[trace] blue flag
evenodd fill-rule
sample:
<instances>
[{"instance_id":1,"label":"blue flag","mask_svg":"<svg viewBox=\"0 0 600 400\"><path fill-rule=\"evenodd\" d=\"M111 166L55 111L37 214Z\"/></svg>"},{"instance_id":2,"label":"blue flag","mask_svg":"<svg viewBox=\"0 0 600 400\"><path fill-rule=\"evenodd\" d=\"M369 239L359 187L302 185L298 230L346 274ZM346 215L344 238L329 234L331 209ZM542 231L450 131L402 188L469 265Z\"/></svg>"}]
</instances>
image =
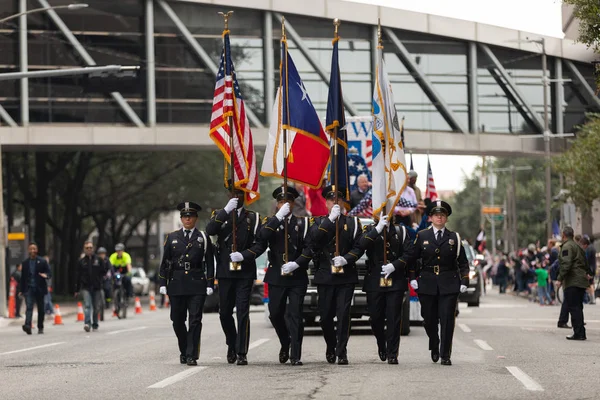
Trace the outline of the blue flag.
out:
<instances>
[{"instance_id":1,"label":"blue flag","mask_svg":"<svg viewBox=\"0 0 600 400\"><path fill-rule=\"evenodd\" d=\"M345 200L349 201L348 148L341 82L339 67L338 48L338 39L336 38L333 44L333 49L331 71L326 118L326 128L333 139L333 131L337 128L337 143L331 143L331 164L329 176L329 184L334 184L335 180L335 173L337 170L337 183L339 188L346 192L346 196ZM337 150L337 165L333 165L334 155Z\"/></svg>"}]
</instances>

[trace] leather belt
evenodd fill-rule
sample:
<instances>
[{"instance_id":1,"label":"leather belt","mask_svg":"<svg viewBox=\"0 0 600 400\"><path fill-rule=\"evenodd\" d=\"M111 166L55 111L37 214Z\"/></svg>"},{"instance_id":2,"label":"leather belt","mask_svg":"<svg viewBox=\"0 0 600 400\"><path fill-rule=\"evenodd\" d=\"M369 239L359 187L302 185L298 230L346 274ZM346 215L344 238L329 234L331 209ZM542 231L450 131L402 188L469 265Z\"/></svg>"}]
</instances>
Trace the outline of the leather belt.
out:
<instances>
[{"instance_id":1,"label":"leather belt","mask_svg":"<svg viewBox=\"0 0 600 400\"><path fill-rule=\"evenodd\" d=\"M438 265L435 265L431 266L423 266L424 269L427 269L433 271L437 276L441 272L453 271L455 269L452 267L447 267L443 266L441 267Z\"/></svg>"},{"instance_id":2,"label":"leather belt","mask_svg":"<svg viewBox=\"0 0 600 400\"><path fill-rule=\"evenodd\" d=\"M182 270L189 271L191 268L191 263L189 262L178 262L178 268L174 268L174 270Z\"/></svg>"}]
</instances>

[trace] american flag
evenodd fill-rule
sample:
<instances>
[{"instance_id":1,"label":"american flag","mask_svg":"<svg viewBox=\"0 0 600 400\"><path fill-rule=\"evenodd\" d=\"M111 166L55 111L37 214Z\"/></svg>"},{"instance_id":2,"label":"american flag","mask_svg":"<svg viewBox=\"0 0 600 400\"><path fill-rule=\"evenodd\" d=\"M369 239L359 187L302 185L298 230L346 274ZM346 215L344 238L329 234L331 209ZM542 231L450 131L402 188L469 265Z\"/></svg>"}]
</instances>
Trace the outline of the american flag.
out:
<instances>
[{"instance_id":1,"label":"american flag","mask_svg":"<svg viewBox=\"0 0 600 400\"><path fill-rule=\"evenodd\" d=\"M217 74L211 118L209 135L224 155L227 164L232 165L230 141L234 152L233 166L235 187L243 190L246 194L246 204L250 204L259 199L258 171L256 167L256 160L250 127L245 110L245 105L242 97L231 57L229 33L224 31L224 47L222 53L219 70ZM229 116L233 125L233 135L230 136L231 128L229 124ZM225 180L229 179L226 167L225 172Z\"/></svg>"},{"instance_id":2,"label":"american flag","mask_svg":"<svg viewBox=\"0 0 600 400\"><path fill-rule=\"evenodd\" d=\"M350 190L351 192L357 188L357 180L358 176L365 174L370 182L371 180L371 174L364 159L359 155L349 151L348 158L349 158L348 163Z\"/></svg>"},{"instance_id":3,"label":"american flag","mask_svg":"<svg viewBox=\"0 0 600 400\"><path fill-rule=\"evenodd\" d=\"M357 206L356 206L348 212L348 216L371 217L373 213L372 202L372 190L369 190L362 199ZM417 205L402 197L401 197L397 205L401 207L410 208L416 208Z\"/></svg>"},{"instance_id":4,"label":"american flag","mask_svg":"<svg viewBox=\"0 0 600 400\"><path fill-rule=\"evenodd\" d=\"M429 158L428 159L428 165L427 180L427 184L425 198L429 198L431 201L435 201L439 198L438 197L431 168Z\"/></svg>"}]
</instances>

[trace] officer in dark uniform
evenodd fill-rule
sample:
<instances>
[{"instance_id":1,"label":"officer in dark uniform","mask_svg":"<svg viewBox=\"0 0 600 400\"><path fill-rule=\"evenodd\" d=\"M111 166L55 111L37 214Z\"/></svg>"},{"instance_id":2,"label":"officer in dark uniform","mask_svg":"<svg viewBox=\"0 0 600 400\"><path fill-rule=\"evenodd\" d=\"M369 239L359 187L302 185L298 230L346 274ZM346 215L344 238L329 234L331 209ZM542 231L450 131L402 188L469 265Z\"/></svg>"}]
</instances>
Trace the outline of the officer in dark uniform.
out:
<instances>
[{"instance_id":1,"label":"officer in dark uniform","mask_svg":"<svg viewBox=\"0 0 600 400\"><path fill-rule=\"evenodd\" d=\"M387 215L383 215L377 222L366 227L360 241L361 248L366 250L368 258L367 263L367 273L364 279L363 291L367 293L367 302L372 330L377 340L378 352L381 361L386 361L390 364L398 364L398 353L400 341L403 304L404 294L408 287L406 264L400 261L400 257L412 247L412 242L406 231L405 227L389 224ZM387 264L383 261L384 247L383 234L386 230L386 240Z\"/></svg>"},{"instance_id":2,"label":"officer in dark uniform","mask_svg":"<svg viewBox=\"0 0 600 400\"><path fill-rule=\"evenodd\" d=\"M336 189L332 185L323 189L322 194L329 210L329 215L317 218L309 230L308 246L296 262L301 267L306 268L312 257L315 267L314 282L317 286L318 298L318 303L321 325L326 343L326 358L329 363L335 363L337 357L339 365L348 365L347 346L350 330L350 308L355 286L358 282L358 276L355 263L363 253L359 246L359 239L362 232L362 227L358 218L342 215L341 207L346 208L345 198L346 188L338 188L338 204L334 203ZM339 233L339 256L335 256L336 246L336 219ZM337 326L333 321L337 317Z\"/></svg>"},{"instance_id":3,"label":"officer in dark uniform","mask_svg":"<svg viewBox=\"0 0 600 400\"><path fill-rule=\"evenodd\" d=\"M235 197L230 199L224 209L213 211L210 221L206 227L206 232L210 235L217 235L217 276L219 287L219 309L221 325L226 337L227 349L227 362L232 363L237 361L237 365L247 365L247 353L249 344L250 330L249 310L252 287L256 277L256 263L254 258L249 258L245 260L241 252L248 249L254 244L255 238L261 227L261 223L259 214L244 208L245 192L235 189ZM232 252L233 238L233 212L236 216L236 251ZM237 320L237 329L232 315L234 307L236 308ZM231 181L227 185L229 190Z\"/></svg>"},{"instance_id":4,"label":"officer in dark uniform","mask_svg":"<svg viewBox=\"0 0 600 400\"><path fill-rule=\"evenodd\" d=\"M269 300L268 304L271 322L279 338L281 346L279 357L280 364L286 363L289 358L292 365L302 365L301 354L304 327L303 322L302 309L308 283L307 267L302 268L295 262L285 262L299 258L305 246L305 238L308 232L309 222L308 217L297 217L291 214L290 210L299 194L294 187L288 186L286 193L283 186L274 190L273 196L277 201L277 212L273 217L264 219L262 227L257 236L255 244L249 249L241 252L245 260L252 259L261 254L268 248L269 265L264 280L268 284L269 292ZM285 259L285 218L288 225L288 255Z\"/></svg>"},{"instance_id":5,"label":"officer in dark uniform","mask_svg":"<svg viewBox=\"0 0 600 400\"><path fill-rule=\"evenodd\" d=\"M408 265L410 284L417 291L421 305L421 313L424 320L424 326L429 338L429 345L432 361L437 363L441 352L442 365L452 365L451 360L452 341L455 324L455 313L459 292L463 293L467 290L469 266L460 236L457 232L452 232L445 227L448 217L452 212L450 205L444 201L438 200L430 203L426 211L431 218L432 224L430 228L418 232L413 247L404 254L401 260ZM416 260L422 260L422 266L417 279L417 274L414 267ZM441 327L441 344L438 335L438 322Z\"/></svg>"},{"instance_id":6,"label":"officer in dark uniform","mask_svg":"<svg viewBox=\"0 0 600 400\"><path fill-rule=\"evenodd\" d=\"M207 235L195 228L201 206L192 202L185 202L176 206L180 213L183 228L167 235L164 245L164 253L159 274L160 293L169 295L171 306L170 316L173 323L173 328L177 337L180 353L180 363L195 366L199 357L203 307L207 295L212 295L214 284L214 256L213 245ZM185 324L188 311L189 312L189 331Z\"/></svg>"}]
</instances>

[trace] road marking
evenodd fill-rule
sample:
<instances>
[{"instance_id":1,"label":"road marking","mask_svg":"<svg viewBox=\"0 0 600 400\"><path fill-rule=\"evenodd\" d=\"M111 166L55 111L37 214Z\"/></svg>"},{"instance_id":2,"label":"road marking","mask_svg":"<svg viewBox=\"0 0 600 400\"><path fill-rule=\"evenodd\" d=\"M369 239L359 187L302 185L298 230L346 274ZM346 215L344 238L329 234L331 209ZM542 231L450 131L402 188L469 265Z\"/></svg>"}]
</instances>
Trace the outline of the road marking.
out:
<instances>
[{"instance_id":1,"label":"road marking","mask_svg":"<svg viewBox=\"0 0 600 400\"><path fill-rule=\"evenodd\" d=\"M141 327L127 329L114 331L108 332L107 331L107 335L112 335L127 332L142 330L146 329L148 327L143 326Z\"/></svg>"},{"instance_id":2,"label":"road marking","mask_svg":"<svg viewBox=\"0 0 600 400\"><path fill-rule=\"evenodd\" d=\"M196 367L190 368L174 375L152 385L147 388L158 389L163 388L170 385L180 381L201 371L207 368L202 366L200 367Z\"/></svg>"},{"instance_id":3,"label":"road marking","mask_svg":"<svg viewBox=\"0 0 600 400\"><path fill-rule=\"evenodd\" d=\"M536 382L519 368L515 366L506 366L507 370L524 385L527 390L534 391L544 391L541 385Z\"/></svg>"},{"instance_id":4,"label":"road marking","mask_svg":"<svg viewBox=\"0 0 600 400\"><path fill-rule=\"evenodd\" d=\"M465 324L458 324L459 328L464 332L466 333L470 333L471 331L471 329Z\"/></svg>"},{"instance_id":5,"label":"road marking","mask_svg":"<svg viewBox=\"0 0 600 400\"><path fill-rule=\"evenodd\" d=\"M254 342L249 345L248 350L254 349L255 348L271 340L267 338L262 338L264 339L260 339Z\"/></svg>"},{"instance_id":6,"label":"road marking","mask_svg":"<svg viewBox=\"0 0 600 400\"><path fill-rule=\"evenodd\" d=\"M0 355L5 355L23 352L39 349L44 348L50 347L63 344L66 342L55 342L57 343L52 343L23 349L0 353Z\"/></svg>"},{"instance_id":7,"label":"road marking","mask_svg":"<svg viewBox=\"0 0 600 400\"><path fill-rule=\"evenodd\" d=\"M482 350L491 351L494 349L485 341L479 339L475 339L474 341Z\"/></svg>"}]
</instances>

